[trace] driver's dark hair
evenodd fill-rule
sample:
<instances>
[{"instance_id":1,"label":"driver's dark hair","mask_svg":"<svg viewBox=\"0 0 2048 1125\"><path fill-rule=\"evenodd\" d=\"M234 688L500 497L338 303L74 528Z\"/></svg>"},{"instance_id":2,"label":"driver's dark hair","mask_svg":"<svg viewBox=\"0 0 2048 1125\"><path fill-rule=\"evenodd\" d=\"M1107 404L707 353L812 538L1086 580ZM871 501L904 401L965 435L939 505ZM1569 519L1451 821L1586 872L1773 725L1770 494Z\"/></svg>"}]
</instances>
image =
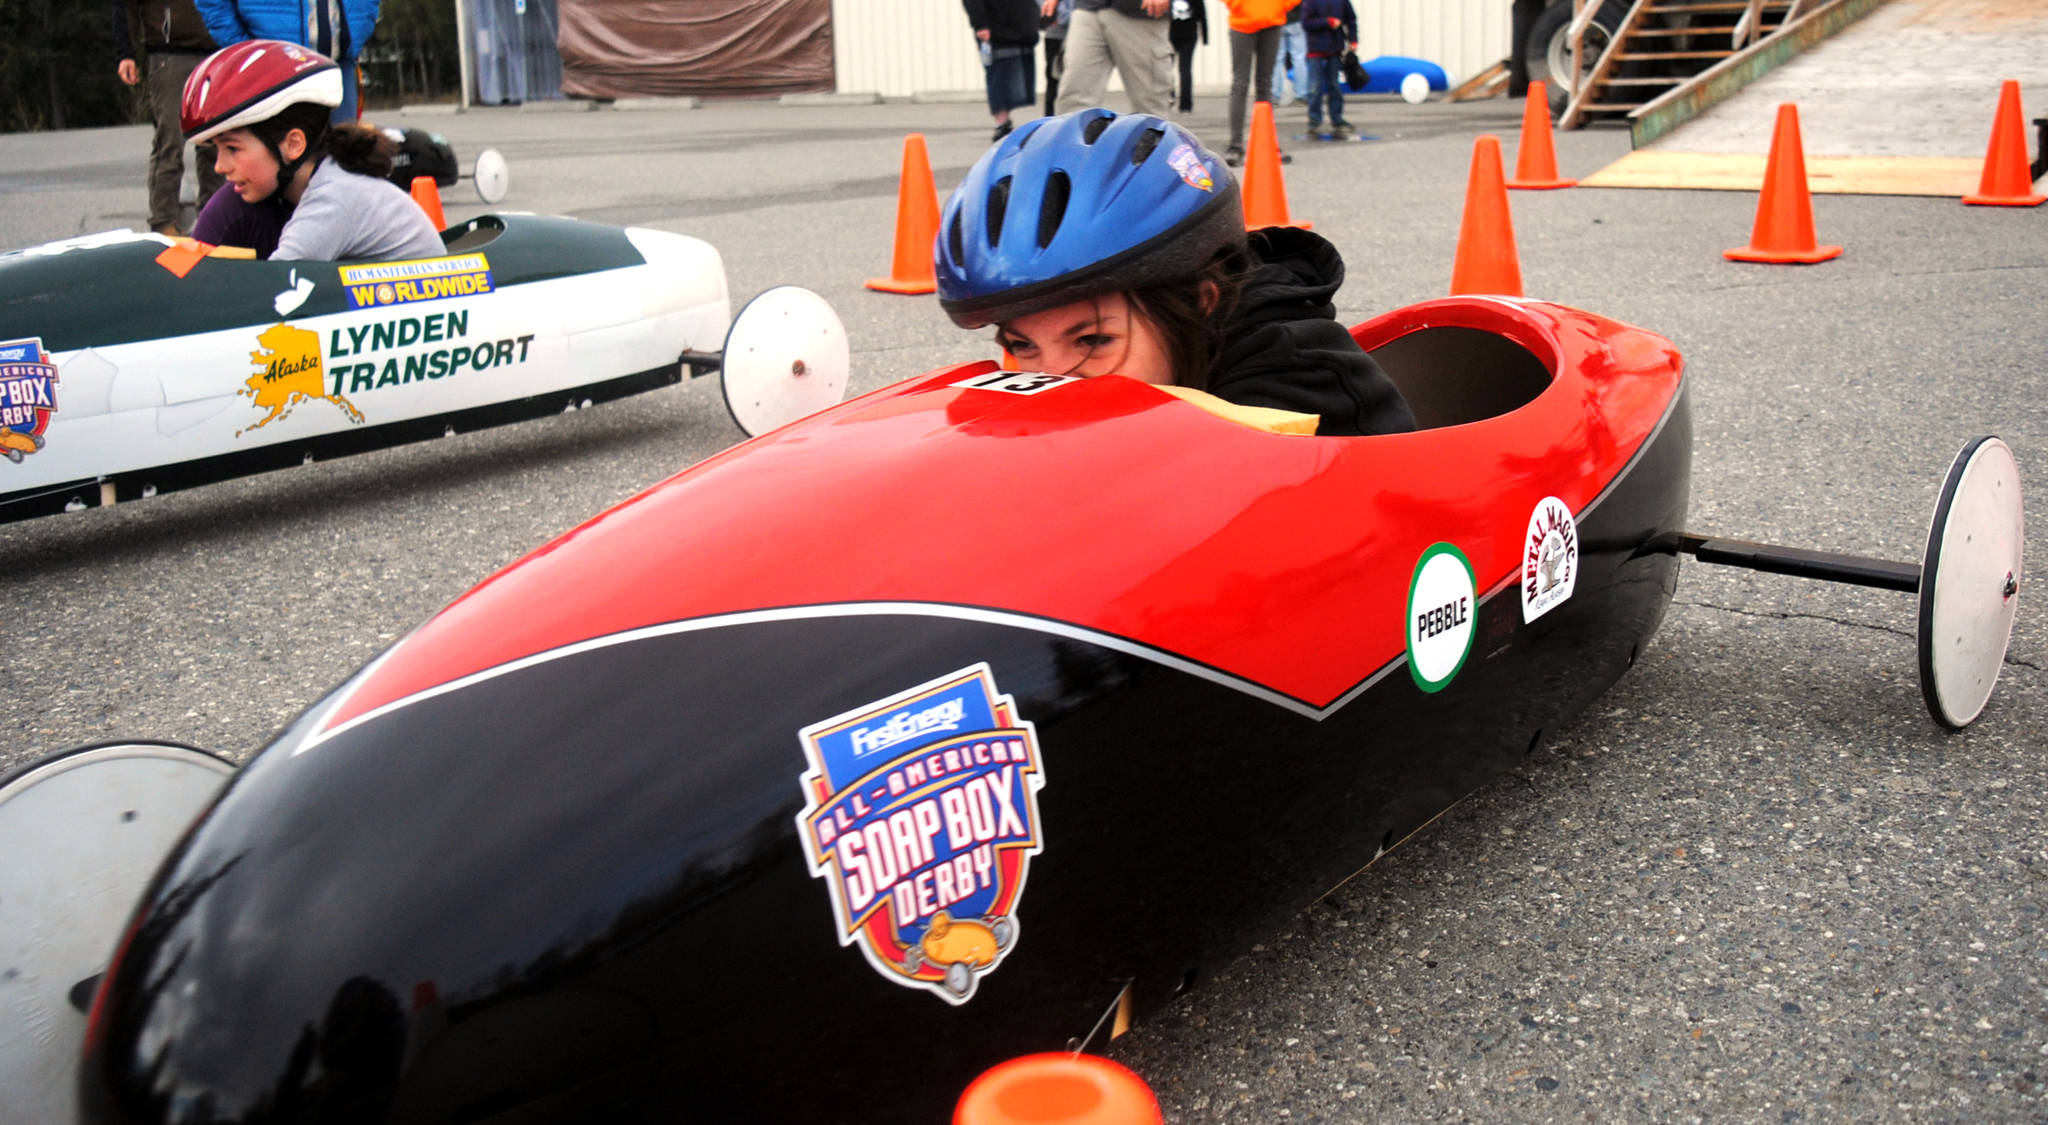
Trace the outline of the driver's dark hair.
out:
<instances>
[{"instance_id":1,"label":"driver's dark hair","mask_svg":"<svg viewBox=\"0 0 2048 1125\"><path fill-rule=\"evenodd\" d=\"M1252 261L1242 242L1221 247L1200 269L1183 277L1126 291L1125 295L1138 315L1145 317L1153 326L1168 354L1176 385L1207 391L1224 346L1223 329L1237 305ZM1204 289L1213 283L1216 295L1214 306L1205 308Z\"/></svg>"},{"instance_id":2,"label":"driver's dark hair","mask_svg":"<svg viewBox=\"0 0 2048 1125\"><path fill-rule=\"evenodd\" d=\"M295 128L303 132L307 141L307 154L304 160L314 160L323 156L331 157L343 170L382 179L389 177L398 145L380 130L356 123L334 126L329 123L333 108L301 101L287 107L268 120L251 125L250 129L272 152L282 164L286 163L279 147L286 134Z\"/></svg>"}]
</instances>

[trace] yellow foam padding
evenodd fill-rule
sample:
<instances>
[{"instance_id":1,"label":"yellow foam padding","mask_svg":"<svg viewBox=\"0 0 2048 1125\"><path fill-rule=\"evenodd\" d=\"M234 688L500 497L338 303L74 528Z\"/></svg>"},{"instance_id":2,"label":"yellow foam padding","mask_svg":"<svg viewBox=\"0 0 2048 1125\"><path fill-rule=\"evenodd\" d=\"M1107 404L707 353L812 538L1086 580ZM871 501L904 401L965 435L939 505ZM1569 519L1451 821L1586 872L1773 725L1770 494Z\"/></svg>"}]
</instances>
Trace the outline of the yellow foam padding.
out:
<instances>
[{"instance_id":1,"label":"yellow foam padding","mask_svg":"<svg viewBox=\"0 0 2048 1125\"><path fill-rule=\"evenodd\" d=\"M1226 420L1253 429L1277 434L1313 436L1320 422L1320 415L1231 403L1205 391L1174 385L1159 385L1159 389Z\"/></svg>"},{"instance_id":2,"label":"yellow foam padding","mask_svg":"<svg viewBox=\"0 0 2048 1125\"><path fill-rule=\"evenodd\" d=\"M256 253L254 248L230 246L210 246L207 251L207 257L235 260L256 260ZM178 236L172 239L175 245L189 248L198 245L197 241L189 236Z\"/></svg>"},{"instance_id":3,"label":"yellow foam padding","mask_svg":"<svg viewBox=\"0 0 2048 1125\"><path fill-rule=\"evenodd\" d=\"M1939 157L1819 156L1805 155L1809 192L1816 194L1856 194L1958 197L1975 191L1982 173L1982 158ZM1579 182L1584 187L1724 190L1759 192L1768 160L1764 154L1691 153L1649 149L1633 152Z\"/></svg>"}]
</instances>

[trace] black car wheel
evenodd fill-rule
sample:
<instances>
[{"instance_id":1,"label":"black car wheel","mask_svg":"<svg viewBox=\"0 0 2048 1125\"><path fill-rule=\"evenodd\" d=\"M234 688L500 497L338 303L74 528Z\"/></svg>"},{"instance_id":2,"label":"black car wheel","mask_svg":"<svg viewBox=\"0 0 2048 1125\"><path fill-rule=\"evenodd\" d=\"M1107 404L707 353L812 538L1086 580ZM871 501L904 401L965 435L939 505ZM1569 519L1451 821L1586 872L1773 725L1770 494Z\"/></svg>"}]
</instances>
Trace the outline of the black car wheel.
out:
<instances>
[{"instance_id":1,"label":"black car wheel","mask_svg":"<svg viewBox=\"0 0 2048 1125\"><path fill-rule=\"evenodd\" d=\"M1545 9L1534 22L1525 49L1526 62L1530 79L1545 81L1553 115L1563 112L1579 77L1571 72L1571 47L1568 33L1574 6L1569 0L1561 0ZM1627 0L1606 0L1584 35L1582 46L1582 67L1589 72L1608 45L1612 31L1620 25L1630 6Z\"/></svg>"}]
</instances>

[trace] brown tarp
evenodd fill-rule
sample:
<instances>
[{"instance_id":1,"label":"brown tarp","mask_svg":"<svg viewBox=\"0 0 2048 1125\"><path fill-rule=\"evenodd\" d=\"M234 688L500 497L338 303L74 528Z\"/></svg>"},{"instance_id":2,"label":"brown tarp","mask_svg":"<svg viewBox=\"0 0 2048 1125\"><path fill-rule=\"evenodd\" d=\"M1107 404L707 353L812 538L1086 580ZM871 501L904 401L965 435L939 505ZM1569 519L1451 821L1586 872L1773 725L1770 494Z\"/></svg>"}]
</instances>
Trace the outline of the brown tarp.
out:
<instances>
[{"instance_id":1,"label":"brown tarp","mask_svg":"<svg viewBox=\"0 0 2048 1125\"><path fill-rule=\"evenodd\" d=\"M831 33L831 0L559 0L559 38L564 94L599 98L694 95L760 97L799 92L831 92L834 84Z\"/></svg>"}]
</instances>

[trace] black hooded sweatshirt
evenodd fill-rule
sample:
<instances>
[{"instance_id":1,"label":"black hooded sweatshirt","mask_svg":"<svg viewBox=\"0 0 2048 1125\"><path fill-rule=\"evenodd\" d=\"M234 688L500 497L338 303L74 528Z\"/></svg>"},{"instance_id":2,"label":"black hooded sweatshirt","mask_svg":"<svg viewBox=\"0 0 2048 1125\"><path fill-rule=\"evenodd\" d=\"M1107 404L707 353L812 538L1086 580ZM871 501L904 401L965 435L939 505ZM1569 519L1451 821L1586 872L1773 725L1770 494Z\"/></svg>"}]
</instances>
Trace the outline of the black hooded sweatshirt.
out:
<instances>
[{"instance_id":1,"label":"black hooded sweatshirt","mask_svg":"<svg viewBox=\"0 0 2048 1125\"><path fill-rule=\"evenodd\" d=\"M1333 299L1344 278L1344 264L1334 245L1316 234L1294 228L1269 228L1249 234L1249 248L1253 261L1236 308L1223 328L1224 345L1212 369L1207 390L1229 402L1321 415L1318 435L1366 435L1408 432L1417 428L1411 411L1390 379L1335 318Z\"/></svg>"},{"instance_id":2,"label":"black hooded sweatshirt","mask_svg":"<svg viewBox=\"0 0 2048 1125\"><path fill-rule=\"evenodd\" d=\"M991 32L990 43L991 47L1034 47L1038 41L1040 5L1034 0L962 0L971 26L977 32L985 29Z\"/></svg>"}]
</instances>

